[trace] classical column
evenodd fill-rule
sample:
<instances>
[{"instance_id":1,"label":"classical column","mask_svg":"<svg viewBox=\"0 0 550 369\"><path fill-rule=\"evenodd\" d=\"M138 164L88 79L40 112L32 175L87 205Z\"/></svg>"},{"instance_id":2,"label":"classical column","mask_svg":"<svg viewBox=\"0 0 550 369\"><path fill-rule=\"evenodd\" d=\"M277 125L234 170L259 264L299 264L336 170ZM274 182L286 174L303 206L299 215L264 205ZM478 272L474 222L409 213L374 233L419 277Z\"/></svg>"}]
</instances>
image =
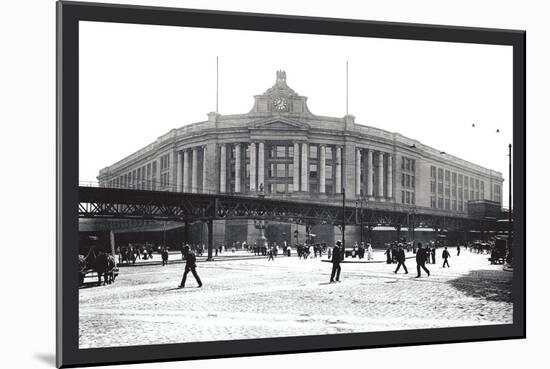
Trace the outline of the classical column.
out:
<instances>
[{"instance_id":1,"label":"classical column","mask_svg":"<svg viewBox=\"0 0 550 369\"><path fill-rule=\"evenodd\" d=\"M326 174L325 170L326 160L326 149L325 145L320 145L319 150L320 148L319 159L319 167L320 178L319 176L320 184L319 189L320 193L325 193L325 188Z\"/></svg>"},{"instance_id":2,"label":"classical column","mask_svg":"<svg viewBox=\"0 0 550 369\"><path fill-rule=\"evenodd\" d=\"M302 161L301 182L302 184L301 191L306 192L308 191L308 176L309 172L308 163L308 145L307 143L303 143L301 144L302 150Z\"/></svg>"},{"instance_id":3,"label":"classical column","mask_svg":"<svg viewBox=\"0 0 550 369\"><path fill-rule=\"evenodd\" d=\"M264 187L264 192L265 190L264 177L264 171L265 167L264 162L264 142L259 142L258 147L258 188L260 188L260 186Z\"/></svg>"},{"instance_id":4,"label":"classical column","mask_svg":"<svg viewBox=\"0 0 550 369\"><path fill-rule=\"evenodd\" d=\"M226 146L225 144L221 144L220 155L220 192L225 194L226 190L226 172L227 168L226 153Z\"/></svg>"},{"instance_id":5,"label":"classical column","mask_svg":"<svg viewBox=\"0 0 550 369\"><path fill-rule=\"evenodd\" d=\"M160 159L158 159L156 160L155 171L156 171L154 185L154 189L157 190L161 187L160 185L161 181L160 174ZM128 185L130 185L131 181L131 172L128 177Z\"/></svg>"},{"instance_id":6,"label":"classical column","mask_svg":"<svg viewBox=\"0 0 550 369\"><path fill-rule=\"evenodd\" d=\"M256 143L253 142L249 144L250 151L249 149L250 155L250 191L255 193L256 189Z\"/></svg>"},{"instance_id":7,"label":"classical column","mask_svg":"<svg viewBox=\"0 0 550 369\"><path fill-rule=\"evenodd\" d=\"M206 146L203 146L202 151L202 192L205 193L207 192L207 170L206 166L207 162L206 157L207 157L206 152L207 149Z\"/></svg>"},{"instance_id":8,"label":"classical column","mask_svg":"<svg viewBox=\"0 0 550 369\"><path fill-rule=\"evenodd\" d=\"M198 174L197 161L198 149L199 148L195 147L192 150L192 159L191 180L191 191L192 193L196 193L198 192L197 183L198 183L197 178Z\"/></svg>"},{"instance_id":9,"label":"classical column","mask_svg":"<svg viewBox=\"0 0 550 369\"><path fill-rule=\"evenodd\" d=\"M392 199L393 195L393 167L392 163L393 159L391 154L388 154L387 178L387 197Z\"/></svg>"},{"instance_id":10,"label":"classical column","mask_svg":"<svg viewBox=\"0 0 550 369\"><path fill-rule=\"evenodd\" d=\"M300 147L298 142L294 142L293 159L293 190L294 192L298 192L300 190L299 183L300 169L299 171L300 160L299 162L300 154Z\"/></svg>"},{"instance_id":11,"label":"classical column","mask_svg":"<svg viewBox=\"0 0 550 369\"><path fill-rule=\"evenodd\" d=\"M182 187L181 189L183 183L181 177L182 173L181 171L181 167L183 159L183 151L178 151L178 155L177 156L178 160L176 170L176 191L181 193L182 189Z\"/></svg>"},{"instance_id":12,"label":"classical column","mask_svg":"<svg viewBox=\"0 0 550 369\"><path fill-rule=\"evenodd\" d=\"M189 192L189 152L190 151L186 150L183 153L183 192Z\"/></svg>"},{"instance_id":13,"label":"classical column","mask_svg":"<svg viewBox=\"0 0 550 369\"><path fill-rule=\"evenodd\" d=\"M356 195L360 195L361 193L361 150L360 148L356 148L356 152L355 169L356 169L355 176L355 183Z\"/></svg>"},{"instance_id":14,"label":"classical column","mask_svg":"<svg viewBox=\"0 0 550 369\"><path fill-rule=\"evenodd\" d=\"M235 147L235 192L239 193L240 191L241 193L241 148L240 144L236 144Z\"/></svg>"},{"instance_id":15,"label":"classical column","mask_svg":"<svg viewBox=\"0 0 550 369\"><path fill-rule=\"evenodd\" d=\"M373 155L373 151L369 149L368 151L367 158L367 195L372 198L374 196L373 185L373 174L374 176L373 170L374 164Z\"/></svg>"},{"instance_id":16,"label":"classical column","mask_svg":"<svg viewBox=\"0 0 550 369\"><path fill-rule=\"evenodd\" d=\"M379 151L378 160L378 188L378 195L379 197L383 197L384 179L384 174L383 176L384 171L383 158L383 153Z\"/></svg>"},{"instance_id":17,"label":"classical column","mask_svg":"<svg viewBox=\"0 0 550 369\"><path fill-rule=\"evenodd\" d=\"M342 152L342 148L337 146L336 151L336 157L335 174L334 179L335 177L335 192L336 194L340 194L342 190L341 187L342 180L341 179L342 165L341 167Z\"/></svg>"}]
</instances>

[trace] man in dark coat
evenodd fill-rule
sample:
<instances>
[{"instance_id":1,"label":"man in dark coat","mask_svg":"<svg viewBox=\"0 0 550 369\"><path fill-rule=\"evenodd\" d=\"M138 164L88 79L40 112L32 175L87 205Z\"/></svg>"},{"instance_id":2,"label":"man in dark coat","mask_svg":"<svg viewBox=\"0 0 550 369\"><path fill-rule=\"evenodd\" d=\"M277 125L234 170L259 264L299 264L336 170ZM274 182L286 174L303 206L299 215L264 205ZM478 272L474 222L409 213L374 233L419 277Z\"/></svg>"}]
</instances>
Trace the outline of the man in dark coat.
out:
<instances>
[{"instance_id":1,"label":"man in dark coat","mask_svg":"<svg viewBox=\"0 0 550 369\"><path fill-rule=\"evenodd\" d=\"M444 266L450 267L449 263L448 262L448 258L450 257L450 253L448 252L447 247L445 247L442 253L442 258L444 259L443 268L446 267Z\"/></svg>"},{"instance_id":2,"label":"man in dark coat","mask_svg":"<svg viewBox=\"0 0 550 369\"><path fill-rule=\"evenodd\" d=\"M427 274L429 278L430 275L430 271L426 268L425 264L426 260L426 252L422 246L422 242L418 242L418 250L416 256L417 270L417 274L416 278L419 278L421 275L421 267Z\"/></svg>"},{"instance_id":3,"label":"man in dark coat","mask_svg":"<svg viewBox=\"0 0 550 369\"><path fill-rule=\"evenodd\" d=\"M184 288L188 272L191 272L198 284L198 288L202 287L202 283L196 271L196 257L194 252L190 250L189 246L185 244L184 251L186 261L185 270L180 284L180 288Z\"/></svg>"},{"instance_id":4,"label":"man in dark coat","mask_svg":"<svg viewBox=\"0 0 550 369\"><path fill-rule=\"evenodd\" d=\"M432 264L436 264L436 249L435 245L433 246L432 246L430 251L431 253L431 262Z\"/></svg>"},{"instance_id":5,"label":"man in dark coat","mask_svg":"<svg viewBox=\"0 0 550 369\"><path fill-rule=\"evenodd\" d=\"M341 269L340 263L341 259L342 241L338 240L332 251L332 256L331 261L333 266L330 279L330 283L339 282L339 280ZM336 279L333 278L336 276Z\"/></svg>"},{"instance_id":6,"label":"man in dark coat","mask_svg":"<svg viewBox=\"0 0 550 369\"><path fill-rule=\"evenodd\" d=\"M405 274L408 274L408 272L407 268L405 264L405 253L401 244L399 244L398 247L397 251L395 252L396 260L398 264L396 270L395 268L394 274L395 272L396 274L402 265L405 271Z\"/></svg>"},{"instance_id":7,"label":"man in dark coat","mask_svg":"<svg viewBox=\"0 0 550 369\"><path fill-rule=\"evenodd\" d=\"M392 262L392 251L390 247L391 246L388 246L385 252L386 258L386 262L387 264L391 264Z\"/></svg>"}]
</instances>

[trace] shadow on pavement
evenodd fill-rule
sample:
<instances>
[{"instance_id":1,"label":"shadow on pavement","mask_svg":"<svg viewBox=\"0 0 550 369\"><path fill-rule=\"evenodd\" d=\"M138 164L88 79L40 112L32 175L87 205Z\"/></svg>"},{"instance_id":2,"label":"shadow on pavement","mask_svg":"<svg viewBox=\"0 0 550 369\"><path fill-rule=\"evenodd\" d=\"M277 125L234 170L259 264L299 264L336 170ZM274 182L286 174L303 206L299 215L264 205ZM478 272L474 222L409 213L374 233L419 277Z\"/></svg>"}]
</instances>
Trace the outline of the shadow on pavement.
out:
<instances>
[{"instance_id":1,"label":"shadow on pavement","mask_svg":"<svg viewBox=\"0 0 550 369\"><path fill-rule=\"evenodd\" d=\"M467 274L447 282L456 289L472 297L484 299L489 301L512 302L512 273L498 270L473 270Z\"/></svg>"}]
</instances>

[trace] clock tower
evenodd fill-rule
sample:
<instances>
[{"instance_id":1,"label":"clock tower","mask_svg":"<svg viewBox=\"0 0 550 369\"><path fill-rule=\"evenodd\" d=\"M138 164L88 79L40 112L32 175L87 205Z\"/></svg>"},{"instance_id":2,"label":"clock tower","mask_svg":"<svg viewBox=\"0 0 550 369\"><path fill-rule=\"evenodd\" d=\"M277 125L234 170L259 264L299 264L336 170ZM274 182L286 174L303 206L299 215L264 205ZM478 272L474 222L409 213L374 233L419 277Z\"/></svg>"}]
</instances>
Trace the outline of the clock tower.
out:
<instances>
[{"instance_id":1,"label":"clock tower","mask_svg":"<svg viewBox=\"0 0 550 369\"><path fill-rule=\"evenodd\" d=\"M255 100L251 113L264 113L287 114L311 114L306 104L307 98L299 95L287 85L286 78L286 72L282 70L276 71L276 80L275 84L261 95L254 96Z\"/></svg>"}]
</instances>

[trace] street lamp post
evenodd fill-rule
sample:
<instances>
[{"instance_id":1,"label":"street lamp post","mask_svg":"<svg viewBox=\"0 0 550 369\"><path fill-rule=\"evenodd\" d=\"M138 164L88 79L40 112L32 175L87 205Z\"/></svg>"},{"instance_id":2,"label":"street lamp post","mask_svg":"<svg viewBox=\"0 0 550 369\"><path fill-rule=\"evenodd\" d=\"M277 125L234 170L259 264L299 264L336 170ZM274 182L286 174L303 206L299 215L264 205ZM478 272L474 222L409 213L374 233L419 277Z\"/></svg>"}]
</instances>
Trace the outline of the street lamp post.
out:
<instances>
[{"instance_id":1,"label":"street lamp post","mask_svg":"<svg viewBox=\"0 0 550 369\"><path fill-rule=\"evenodd\" d=\"M341 258L343 261L345 254L345 196L345 189L346 188L342 187L342 235L342 243Z\"/></svg>"},{"instance_id":2,"label":"street lamp post","mask_svg":"<svg viewBox=\"0 0 550 369\"><path fill-rule=\"evenodd\" d=\"M356 202L356 206L358 203L360 210L360 228L361 226L360 233L360 242L363 243L364 239L363 235L364 225L363 206L363 201L367 202L367 199L363 196L363 192L361 190L358 201L357 199Z\"/></svg>"},{"instance_id":3,"label":"street lamp post","mask_svg":"<svg viewBox=\"0 0 550 369\"><path fill-rule=\"evenodd\" d=\"M412 206L411 208L410 215L412 215L412 229L411 236L413 244L414 246L415 235L415 231L416 213L416 206ZM409 228L410 226L410 221L409 223Z\"/></svg>"},{"instance_id":4,"label":"street lamp post","mask_svg":"<svg viewBox=\"0 0 550 369\"><path fill-rule=\"evenodd\" d=\"M508 237L507 248L506 263L510 265L513 263L513 259L512 236L512 179L512 144L508 144L509 152L509 187L508 206L509 204L508 213Z\"/></svg>"}]
</instances>

